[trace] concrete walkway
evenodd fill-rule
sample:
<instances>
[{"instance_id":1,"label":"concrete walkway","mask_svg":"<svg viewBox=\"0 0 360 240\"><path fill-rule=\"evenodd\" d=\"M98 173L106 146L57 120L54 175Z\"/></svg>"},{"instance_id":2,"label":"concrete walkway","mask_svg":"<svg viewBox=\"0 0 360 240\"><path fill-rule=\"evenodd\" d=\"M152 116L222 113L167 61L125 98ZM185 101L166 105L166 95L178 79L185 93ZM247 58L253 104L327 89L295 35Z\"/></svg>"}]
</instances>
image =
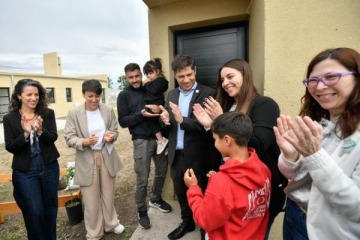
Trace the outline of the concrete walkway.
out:
<instances>
[{"instance_id":1,"label":"concrete walkway","mask_svg":"<svg viewBox=\"0 0 360 240\"><path fill-rule=\"evenodd\" d=\"M148 214L153 227L149 229L142 229L138 227L133 234L130 240L168 240L167 235L181 223L180 214L180 210L179 205L177 201L171 201L165 200L173 207L173 211L169 213L163 213L153 208L149 208ZM272 227L270 235L269 240L282 240L282 224L283 214L281 214L276 218ZM200 239L200 232L198 226L195 231L185 234L181 240L195 240Z\"/></svg>"},{"instance_id":2,"label":"concrete walkway","mask_svg":"<svg viewBox=\"0 0 360 240\"><path fill-rule=\"evenodd\" d=\"M177 201L171 201L165 200L173 207L173 211L169 213L163 213L155 209L150 207L148 211L148 215L150 219L152 226L150 229L143 229L139 227L137 228L130 239L131 240L168 240L167 235L178 226L181 222L179 205ZM195 231L185 234L182 240L191 240L200 239L200 232L198 226Z\"/></svg>"},{"instance_id":3,"label":"concrete walkway","mask_svg":"<svg viewBox=\"0 0 360 240\"><path fill-rule=\"evenodd\" d=\"M56 119L57 129L57 130L61 130L64 129L66 120L64 119ZM4 136L3 127L3 123L0 123L0 144L3 144L4 142Z\"/></svg>"}]
</instances>

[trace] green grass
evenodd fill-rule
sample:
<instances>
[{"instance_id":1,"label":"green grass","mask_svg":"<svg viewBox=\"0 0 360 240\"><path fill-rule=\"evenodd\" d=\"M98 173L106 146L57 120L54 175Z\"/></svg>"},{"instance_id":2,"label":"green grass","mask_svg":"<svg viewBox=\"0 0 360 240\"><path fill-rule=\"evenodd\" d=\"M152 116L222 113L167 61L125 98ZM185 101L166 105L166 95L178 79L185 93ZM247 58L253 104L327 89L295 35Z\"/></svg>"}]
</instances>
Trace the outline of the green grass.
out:
<instances>
[{"instance_id":1,"label":"green grass","mask_svg":"<svg viewBox=\"0 0 360 240\"><path fill-rule=\"evenodd\" d=\"M4 183L0 184L0 202L14 201L13 197L12 196L12 188L11 183Z\"/></svg>"}]
</instances>

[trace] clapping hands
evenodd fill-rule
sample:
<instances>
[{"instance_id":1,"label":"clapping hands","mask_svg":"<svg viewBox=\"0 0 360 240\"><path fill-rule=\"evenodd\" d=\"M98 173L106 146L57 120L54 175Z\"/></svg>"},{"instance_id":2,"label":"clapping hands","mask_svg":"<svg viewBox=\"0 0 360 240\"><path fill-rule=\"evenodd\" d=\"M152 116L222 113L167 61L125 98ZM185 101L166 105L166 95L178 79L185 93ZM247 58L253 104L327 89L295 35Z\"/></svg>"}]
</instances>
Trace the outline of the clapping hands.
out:
<instances>
[{"instance_id":1,"label":"clapping hands","mask_svg":"<svg viewBox=\"0 0 360 240\"><path fill-rule=\"evenodd\" d=\"M222 108L219 103L215 99L210 96L211 97L206 98L204 102L203 101L203 106L197 103L193 105L193 112L198 121L206 128L210 128L211 125L214 119L223 114L223 112Z\"/></svg>"},{"instance_id":2,"label":"clapping hands","mask_svg":"<svg viewBox=\"0 0 360 240\"><path fill-rule=\"evenodd\" d=\"M200 104L196 103L193 107L193 113L197 120L206 128L210 128L211 125L213 121L202 106Z\"/></svg>"},{"instance_id":3,"label":"clapping hands","mask_svg":"<svg viewBox=\"0 0 360 240\"><path fill-rule=\"evenodd\" d=\"M320 150L322 145L322 126L307 116L303 117L297 116L293 121L289 115L281 115L277 120L277 126L273 128L276 138L277 143L280 149L284 155L287 160L295 162L299 157L299 155L305 156L305 157L313 154Z\"/></svg>"},{"instance_id":4,"label":"clapping hands","mask_svg":"<svg viewBox=\"0 0 360 240\"><path fill-rule=\"evenodd\" d=\"M169 106L174 116L176 122L180 124L183 122L183 118L180 110L178 106L178 105L175 104L171 102L169 102ZM162 113L160 115L161 120L163 121L165 125L170 125L170 122L169 113L165 108L161 106L160 108L162 111Z\"/></svg>"},{"instance_id":5,"label":"clapping hands","mask_svg":"<svg viewBox=\"0 0 360 240\"><path fill-rule=\"evenodd\" d=\"M210 96L204 100L203 104L206 112L212 120L213 120L219 116L223 114L223 110L219 102L214 99L214 98Z\"/></svg>"}]
</instances>

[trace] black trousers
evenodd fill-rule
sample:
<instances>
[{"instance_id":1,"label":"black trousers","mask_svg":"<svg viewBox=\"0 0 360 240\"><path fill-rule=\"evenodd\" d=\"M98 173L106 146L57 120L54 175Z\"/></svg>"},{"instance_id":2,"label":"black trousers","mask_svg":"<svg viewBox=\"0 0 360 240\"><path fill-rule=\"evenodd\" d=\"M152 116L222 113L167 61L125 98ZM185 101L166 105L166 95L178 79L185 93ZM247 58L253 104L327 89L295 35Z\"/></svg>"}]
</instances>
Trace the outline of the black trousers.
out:
<instances>
[{"instance_id":1,"label":"black trousers","mask_svg":"<svg viewBox=\"0 0 360 240\"><path fill-rule=\"evenodd\" d=\"M182 220L186 223L194 223L192 211L188 203L186 193L188 188L185 184L184 179L184 174L187 169L185 162L183 150L176 150L173 165L172 163L170 174L174 185L175 193L180 205L181 211L181 216ZM198 183L204 194L207 184L207 180L206 173L195 173Z\"/></svg>"}]
</instances>

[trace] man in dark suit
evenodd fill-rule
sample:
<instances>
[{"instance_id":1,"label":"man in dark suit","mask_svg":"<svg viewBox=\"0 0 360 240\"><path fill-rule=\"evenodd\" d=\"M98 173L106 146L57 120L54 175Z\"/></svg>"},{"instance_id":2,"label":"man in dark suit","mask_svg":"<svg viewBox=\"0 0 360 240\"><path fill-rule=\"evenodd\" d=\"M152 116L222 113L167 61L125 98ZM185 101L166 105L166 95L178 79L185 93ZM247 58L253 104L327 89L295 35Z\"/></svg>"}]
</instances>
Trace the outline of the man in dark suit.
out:
<instances>
[{"instance_id":1,"label":"man in dark suit","mask_svg":"<svg viewBox=\"0 0 360 240\"><path fill-rule=\"evenodd\" d=\"M193 219L192 212L187 201L186 193L187 189L183 179L185 171L189 168L193 168L196 175L199 180L200 187L205 190L207 182L206 174L210 169L209 158L210 160L209 151L211 147L209 139L211 136L197 120L193 113L193 106L196 102L202 104L205 98L215 95L215 90L211 88L204 86L196 82L196 68L194 59L188 56L180 55L175 57L172 63L172 69L179 86L169 92L167 100L160 116L163 122L169 126L168 160L171 167L171 177L173 181L176 195L180 204L182 223L168 235L168 239L180 239L185 233L195 230L195 224Z\"/></svg>"}]
</instances>

